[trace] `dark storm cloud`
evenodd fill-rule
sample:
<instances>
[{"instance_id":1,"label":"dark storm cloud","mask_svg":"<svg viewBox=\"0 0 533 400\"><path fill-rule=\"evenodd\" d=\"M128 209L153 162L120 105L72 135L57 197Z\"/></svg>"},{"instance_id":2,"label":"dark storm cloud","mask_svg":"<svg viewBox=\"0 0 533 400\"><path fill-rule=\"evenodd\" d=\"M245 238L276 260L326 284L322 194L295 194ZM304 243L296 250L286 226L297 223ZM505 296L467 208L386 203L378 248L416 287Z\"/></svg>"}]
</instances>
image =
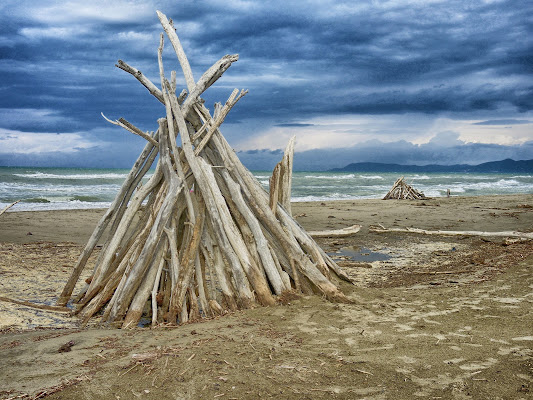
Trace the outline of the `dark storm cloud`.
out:
<instances>
[{"instance_id":1,"label":"dark storm cloud","mask_svg":"<svg viewBox=\"0 0 533 400\"><path fill-rule=\"evenodd\" d=\"M515 125L528 124L532 122L528 120L522 120L506 119L503 119L499 120L488 120L475 123L472 124L475 125Z\"/></svg>"},{"instance_id":2,"label":"dark storm cloud","mask_svg":"<svg viewBox=\"0 0 533 400\"><path fill-rule=\"evenodd\" d=\"M274 125L274 126L279 127L306 127L313 126L316 124L304 123L279 123Z\"/></svg>"},{"instance_id":3,"label":"dark storm cloud","mask_svg":"<svg viewBox=\"0 0 533 400\"><path fill-rule=\"evenodd\" d=\"M251 90L230 113L228 123L262 119L254 130L241 133L248 136L272 126L292 128L313 126L309 123L289 122L326 115L355 114L375 115L413 113L455 115L469 113L469 120L487 119L486 111L494 114L493 118L520 120L518 114L533 111L532 52L532 30L528 18L533 12L533 3L526 1L468 2L460 1L424 2L360 1L287 2L275 1L119 1L110 3L100 0L91 5L81 1L6 1L0 8L0 109L5 111L0 121L0 128L25 132L90 132L95 129L113 131L99 115L103 111L110 119L124 117L145 130L153 130L164 109L131 77L113 66L119 57L140 69L157 84L159 80L156 59L160 28L154 9L159 8L174 20L196 78L225 53L240 53L240 60L205 95L207 105L226 99L234 86ZM165 61L167 72L178 66L167 42ZM119 136L113 133L106 140L120 142ZM21 110L27 110L27 119Z\"/></svg>"}]
</instances>

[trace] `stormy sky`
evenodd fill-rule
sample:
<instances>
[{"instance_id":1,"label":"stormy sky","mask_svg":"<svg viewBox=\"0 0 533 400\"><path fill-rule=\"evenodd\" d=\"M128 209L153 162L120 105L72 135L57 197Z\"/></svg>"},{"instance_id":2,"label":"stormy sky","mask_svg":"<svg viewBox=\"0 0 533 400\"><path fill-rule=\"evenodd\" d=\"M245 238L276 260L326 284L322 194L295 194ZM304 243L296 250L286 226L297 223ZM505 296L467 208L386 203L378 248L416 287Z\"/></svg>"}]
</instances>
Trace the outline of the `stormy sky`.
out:
<instances>
[{"instance_id":1,"label":"stormy sky","mask_svg":"<svg viewBox=\"0 0 533 400\"><path fill-rule=\"evenodd\" d=\"M129 167L143 147L143 140L107 123L99 113L116 120L122 116L144 130L154 130L165 109L134 78L114 66L119 58L139 69L154 82L158 83L157 50L161 29L155 10L159 9L173 19L196 78L223 55L238 53L240 58L203 97L211 110L215 101L224 102L235 87L249 90L227 117L221 131L251 169L269 169L280 157L280 152L293 134L297 137L295 169L320 170L362 161L420 164L478 163L506 158L533 159L533 3L529 1L400 0L382 1L191 1L121 0L65 1L3 0L0 4L0 165ZM180 68L169 44L164 53L166 71ZM178 70L178 87L186 86Z\"/></svg>"}]
</instances>

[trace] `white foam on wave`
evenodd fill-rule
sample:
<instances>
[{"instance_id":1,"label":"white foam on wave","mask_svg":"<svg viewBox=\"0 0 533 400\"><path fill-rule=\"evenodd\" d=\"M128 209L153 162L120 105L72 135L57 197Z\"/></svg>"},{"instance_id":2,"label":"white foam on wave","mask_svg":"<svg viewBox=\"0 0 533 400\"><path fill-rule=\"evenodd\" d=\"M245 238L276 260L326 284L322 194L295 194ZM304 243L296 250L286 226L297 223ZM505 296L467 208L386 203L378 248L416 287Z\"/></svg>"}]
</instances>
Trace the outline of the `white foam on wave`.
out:
<instances>
[{"instance_id":1,"label":"white foam on wave","mask_svg":"<svg viewBox=\"0 0 533 400\"><path fill-rule=\"evenodd\" d=\"M58 174L45 173L39 172L31 173L14 174L12 175L24 178L41 179L59 179L72 180L95 179L122 179L126 178L127 174L125 173L105 173L97 174L99 173L85 174L64 174L66 175Z\"/></svg>"},{"instance_id":2,"label":"white foam on wave","mask_svg":"<svg viewBox=\"0 0 533 400\"><path fill-rule=\"evenodd\" d=\"M326 201L349 200L376 198L376 195L349 195L337 193L332 194L323 196L311 195L301 196L297 196L291 197L291 202L307 202Z\"/></svg>"},{"instance_id":3,"label":"white foam on wave","mask_svg":"<svg viewBox=\"0 0 533 400\"><path fill-rule=\"evenodd\" d=\"M418 186L417 189L423 191L427 196L434 197L442 196L446 195L447 189L450 189L451 193L460 195L467 194L472 195L495 194L527 193L533 191L533 183L521 183L513 179L501 179L491 182L484 181L482 182L462 182L458 181L448 184L443 183L435 185L425 186Z\"/></svg>"},{"instance_id":4,"label":"white foam on wave","mask_svg":"<svg viewBox=\"0 0 533 400\"><path fill-rule=\"evenodd\" d=\"M20 202L8 210L7 212L36 211L68 210L95 209L108 209L112 202L88 202L75 200L73 201L55 201L48 203L28 203ZM7 203L0 203L0 210L9 204Z\"/></svg>"},{"instance_id":5,"label":"white foam on wave","mask_svg":"<svg viewBox=\"0 0 533 400\"><path fill-rule=\"evenodd\" d=\"M7 192L13 193L18 191L22 193L44 193L48 193L52 194L57 193L83 193L87 194L104 193L109 192L113 193L118 191L121 185L109 183L108 184L90 185L43 185L27 183L0 182L0 193Z\"/></svg>"},{"instance_id":6,"label":"white foam on wave","mask_svg":"<svg viewBox=\"0 0 533 400\"><path fill-rule=\"evenodd\" d=\"M312 179L320 179L335 180L350 179L354 179L356 175L352 174L347 174L349 175L307 175L303 178Z\"/></svg>"},{"instance_id":7,"label":"white foam on wave","mask_svg":"<svg viewBox=\"0 0 533 400\"><path fill-rule=\"evenodd\" d=\"M494 187L505 188L509 188L522 185L521 183L514 179L499 179L498 181L494 182L480 182L463 185L469 188L480 188L485 189L485 188L489 189Z\"/></svg>"},{"instance_id":8,"label":"white foam on wave","mask_svg":"<svg viewBox=\"0 0 533 400\"><path fill-rule=\"evenodd\" d=\"M360 178L365 179L381 180L385 179L382 176L378 175L359 175Z\"/></svg>"}]
</instances>

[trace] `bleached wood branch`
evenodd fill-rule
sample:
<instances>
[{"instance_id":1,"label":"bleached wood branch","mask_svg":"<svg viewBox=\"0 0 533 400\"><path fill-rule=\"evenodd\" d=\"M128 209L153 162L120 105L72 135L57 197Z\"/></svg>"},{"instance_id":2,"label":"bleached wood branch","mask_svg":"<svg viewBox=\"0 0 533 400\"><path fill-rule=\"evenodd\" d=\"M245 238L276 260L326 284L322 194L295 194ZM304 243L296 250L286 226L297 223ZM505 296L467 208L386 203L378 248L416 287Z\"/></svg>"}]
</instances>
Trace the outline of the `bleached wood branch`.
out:
<instances>
[{"instance_id":1,"label":"bleached wood branch","mask_svg":"<svg viewBox=\"0 0 533 400\"><path fill-rule=\"evenodd\" d=\"M129 65L122 60L118 60L116 67L117 67L129 73L137 79L146 89L162 103L164 102L163 96L161 90L146 77L142 72L135 68Z\"/></svg>"},{"instance_id":2,"label":"bleached wood branch","mask_svg":"<svg viewBox=\"0 0 533 400\"><path fill-rule=\"evenodd\" d=\"M156 12L159 18L160 22L172 45L176 53L178 59L183 71L187 87L190 93L192 92L195 86L195 82L189 62L178 37L175 28L164 14L158 10Z\"/></svg>"},{"instance_id":3,"label":"bleached wood branch","mask_svg":"<svg viewBox=\"0 0 533 400\"><path fill-rule=\"evenodd\" d=\"M4 214L7 210L19 202L21 201L19 200L16 201L10 204L5 207L0 211L0 215Z\"/></svg>"},{"instance_id":4,"label":"bleached wood branch","mask_svg":"<svg viewBox=\"0 0 533 400\"><path fill-rule=\"evenodd\" d=\"M276 214L277 205L278 203L282 205L288 213L292 215L291 206L292 174L295 136L292 136L288 143L281 161L276 165L269 181L269 201L270 207Z\"/></svg>"},{"instance_id":5,"label":"bleached wood branch","mask_svg":"<svg viewBox=\"0 0 533 400\"><path fill-rule=\"evenodd\" d=\"M511 231L487 232L488 231L448 231L438 230L434 231L415 228L386 228L382 226L370 226L368 231L379 233L393 232L412 233L431 235L457 235L470 236L493 237L516 237L526 239L533 239L533 232L529 233L525 232Z\"/></svg>"},{"instance_id":6,"label":"bleached wood branch","mask_svg":"<svg viewBox=\"0 0 533 400\"><path fill-rule=\"evenodd\" d=\"M240 94L237 88L232 93L230 97L220 111L214 120L210 125L208 129L207 134L203 137L201 141L195 149L195 155L199 155L212 136L220 126L229 112L233 107L242 97L249 92L246 90L241 90ZM206 126L206 124L203 125Z\"/></svg>"},{"instance_id":7,"label":"bleached wood branch","mask_svg":"<svg viewBox=\"0 0 533 400\"><path fill-rule=\"evenodd\" d=\"M160 45L158 49L158 61L161 84L162 89L163 88L167 87L167 90L163 90L163 94L166 114L168 123L169 142L174 159L174 163L179 177L182 181L184 186L184 192L188 207L187 210L191 223L195 224L195 215L193 203L181 164L179 152L176 142L177 135L175 131L174 127L170 97L175 98L175 90L172 89L172 85L165 79L163 62L162 57L164 42L164 35L161 33L160 40ZM187 132L182 132L182 134L187 134Z\"/></svg>"},{"instance_id":8,"label":"bleached wood branch","mask_svg":"<svg viewBox=\"0 0 533 400\"><path fill-rule=\"evenodd\" d=\"M335 230L310 231L307 233L311 236L316 237L345 237L353 235L359 232L361 228L361 225L352 225L352 226Z\"/></svg>"},{"instance_id":9,"label":"bleached wood branch","mask_svg":"<svg viewBox=\"0 0 533 400\"><path fill-rule=\"evenodd\" d=\"M151 136L145 132L144 132L123 118L114 121L109 119L101 112L102 117L111 124L119 126L127 130L132 133L141 137L148 141L155 146L158 146L158 142Z\"/></svg>"},{"instance_id":10,"label":"bleached wood branch","mask_svg":"<svg viewBox=\"0 0 533 400\"><path fill-rule=\"evenodd\" d=\"M61 312L71 313L73 311L67 307L59 306L53 306L42 304L38 304L27 301L18 300L9 298L0 295L0 301L8 302L11 303L28 307L37 309L50 311Z\"/></svg>"},{"instance_id":11,"label":"bleached wood branch","mask_svg":"<svg viewBox=\"0 0 533 400\"><path fill-rule=\"evenodd\" d=\"M187 108L189 104L197 101L197 98L211 86L215 82L220 78L223 74L234 62L238 61L239 56L236 54L232 55L226 55L219 60L211 67L205 72L196 84L193 89L189 89L190 94L185 103L184 104Z\"/></svg>"}]
</instances>

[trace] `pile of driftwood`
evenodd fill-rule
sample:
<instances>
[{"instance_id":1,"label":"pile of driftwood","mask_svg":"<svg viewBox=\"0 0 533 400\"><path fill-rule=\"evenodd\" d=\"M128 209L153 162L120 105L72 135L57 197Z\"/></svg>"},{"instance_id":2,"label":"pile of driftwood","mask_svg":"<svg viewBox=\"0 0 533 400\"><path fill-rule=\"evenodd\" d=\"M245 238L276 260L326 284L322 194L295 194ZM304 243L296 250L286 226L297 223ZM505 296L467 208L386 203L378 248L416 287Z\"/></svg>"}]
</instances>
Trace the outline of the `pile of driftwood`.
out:
<instances>
[{"instance_id":1,"label":"pile of driftwood","mask_svg":"<svg viewBox=\"0 0 533 400\"><path fill-rule=\"evenodd\" d=\"M144 132L124 119L111 122L147 139L147 144L132 168L116 198L99 222L78 260L58 302L62 307L71 299L74 288L91 254L107 228L109 232L87 284L73 299L77 314L85 321L100 314L102 321L127 327L136 326L143 314L150 316L153 324L163 323L176 324L256 305L275 305L277 297L287 291L321 295L333 301L347 301L332 279L332 275L349 281L345 274L292 217L287 209L290 204L279 192L286 186L274 183L289 178L292 170L292 156L284 158L273 179L276 195L270 197L250 172L245 168L220 132L219 127L230 110L247 92L235 89L224 105L217 103L212 116L200 96L207 89L238 59L237 55L224 55L196 82L172 22L158 11L159 20L175 51L188 88L180 93L176 92L176 73L172 71L170 82L165 76L162 59L164 37L161 33L158 55L160 82L159 88L138 70L119 60L117 66L135 77L164 107L164 117L159 120L156 132ZM159 158L153 175L143 184L139 184L159 154Z\"/></svg>"},{"instance_id":2,"label":"pile of driftwood","mask_svg":"<svg viewBox=\"0 0 533 400\"><path fill-rule=\"evenodd\" d=\"M415 200L428 199L423 193L418 191L411 186L405 182L404 177L400 177L394 184L390 190L385 196L382 200L395 199L406 199Z\"/></svg>"}]
</instances>

